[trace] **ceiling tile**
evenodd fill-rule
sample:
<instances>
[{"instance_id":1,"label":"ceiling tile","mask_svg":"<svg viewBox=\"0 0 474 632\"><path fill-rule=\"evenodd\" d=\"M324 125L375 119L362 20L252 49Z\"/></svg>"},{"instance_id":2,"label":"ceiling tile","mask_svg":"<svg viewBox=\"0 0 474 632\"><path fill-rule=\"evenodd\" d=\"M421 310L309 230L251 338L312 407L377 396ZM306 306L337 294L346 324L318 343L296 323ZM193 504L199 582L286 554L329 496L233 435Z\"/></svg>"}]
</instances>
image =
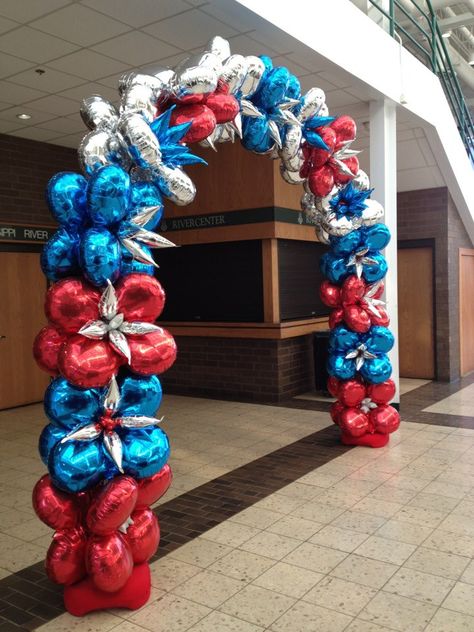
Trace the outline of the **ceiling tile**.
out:
<instances>
[{"instance_id":1,"label":"ceiling tile","mask_svg":"<svg viewBox=\"0 0 474 632\"><path fill-rule=\"evenodd\" d=\"M397 173L397 191L409 191L444 186L445 182L437 166L431 166L429 167L424 167L405 169L399 169Z\"/></svg>"},{"instance_id":2,"label":"ceiling tile","mask_svg":"<svg viewBox=\"0 0 474 632\"><path fill-rule=\"evenodd\" d=\"M119 98L116 86L118 82L115 82L115 87L113 88L97 83L90 82L77 87L62 91L61 91L60 95L72 100L76 103L77 110L79 110L80 104L83 98L87 97L93 94L98 94L115 103Z\"/></svg>"},{"instance_id":3,"label":"ceiling tile","mask_svg":"<svg viewBox=\"0 0 474 632\"><path fill-rule=\"evenodd\" d=\"M56 35L81 46L88 46L112 37L129 30L129 27L109 17L99 13L79 4L72 4L31 23L33 27L49 34Z\"/></svg>"},{"instance_id":4,"label":"ceiling tile","mask_svg":"<svg viewBox=\"0 0 474 632\"><path fill-rule=\"evenodd\" d=\"M94 46L93 50L113 58L127 63L133 66L138 66L156 61L162 58L177 54L181 51L176 47L156 39L144 33L137 31L133 31ZM105 74L110 74L114 71L110 72Z\"/></svg>"},{"instance_id":5,"label":"ceiling tile","mask_svg":"<svg viewBox=\"0 0 474 632\"><path fill-rule=\"evenodd\" d=\"M263 54L262 45L248 35L239 35L232 37L228 37L232 53L246 55L257 55ZM267 47L265 50L265 54L276 54L276 51Z\"/></svg>"},{"instance_id":6,"label":"ceiling tile","mask_svg":"<svg viewBox=\"0 0 474 632\"><path fill-rule=\"evenodd\" d=\"M146 73L150 74L154 74L160 70L164 68L169 68L173 69L182 61L190 55L187 53L181 52L181 53L162 59L161 59L156 62L142 67L141 70Z\"/></svg>"},{"instance_id":7,"label":"ceiling tile","mask_svg":"<svg viewBox=\"0 0 474 632\"><path fill-rule=\"evenodd\" d=\"M31 100L46 96L45 92L5 81L0 81L0 92L2 100L15 105L27 102Z\"/></svg>"},{"instance_id":8,"label":"ceiling tile","mask_svg":"<svg viewBox=\"0 0 474 632\"><path fill-rule=\"evenodd\" d=\"M179 47L183 50L188 50L200 46L204 46L213 36L218 35L226 37L237 33L235 29L196 9L193 9L187 12L161 21L143 28L144 31L162 40L173 44Z\"/></svg>"},{"instance_id":9,"label":"ceiling tile","mask_svg":"<svg viewBox=\"0 0 474 632\"><path fill-rule=\"evenodd\" d=\"M78 115L77 120L69 117L59 117L51 120L47 122L41 124L41 128L51 130L57 132L57 135L64 134L82 133L85 134L87 130L79 116Z\"/></svg>"},{"instance_id":10,"label":"ceiling tile","mask_svg":"<svg viewBox=\"0 0 474 632\"><path fill-rule=\"evenodd\" d=\"M20 121L17 120L16 123L12 121L5 121L0 119L0 133L2 133L6 134L14 130L18 129Z\"/></svg>"},{"instance_id":11,"label":"ceiling tile","mask_svg":"<svg viewBox=\"0 0 474 632\"><path fill-rule=\"evenodd\" d=\"M253 28L255 30L251 33L251 37L261 44L261 52L255 54L266 54L268 47L280 54L286 54L294 51L299 44L293 37L269 23L260 18L258 24L255 20Z\"/></svg>"},{"instance_id":12,"label":"ceiling tile","mask_svg":"<svg viewBox=\"0 0 474 632\"><path fill-rule=\"evenodd\" d=\"M47 67L54 67L55 69L76 75L84 79L95 80L102 77L107 77L114 73L121 72L131 68L131 66L121 61L117 61L93 51L84 49L71 54L49 63Z\"/></svg>"},{"instance_id":13,"label":"ceiling tile","mask_svg":"<svg viewBox=\"0 0 474 632\"><path fill-rule=\"evenodd\" d=\"M5 33L21 25L19 23L0 16L0 34Z\"/></svg>"},{"instance_id":14,"label":"ceiling tile","mask_svg":"<svg viewBox=\"0 0 474 632\"><path fill-rule=\"evenodd\" d=\"M28 139L33 140L46 142L58 136L57 132L50 130L43 129L38 127L30 127L32 128L23 129L11 132L11 135Z\"/></svg>"},{"instance_id":15,"label":"ceiling tile","mask_svg":"<svg viewBox=\"0 0 474 632\"><path fill-rule=\"evenodd\" d=\"M85 81L83 79L49 68L43 68L46 72L40 76L33 70L28 70L10 77L8 80L14 83L51 93L56 92L79 85Z\"/></svg>"},{"instance_id":16,"label":"ceiling tile","mask_svg":"<svg viewBox=\"0 0 474 632\"><path fill-rule=\"evenodd\" d=\"M21 23L25 23L38 18L57 9L69 4L71 0L1 0L0 5L0 15L8 17Z\"/></svg>"},{"instance_id":17,"label":"ceiling tile","mask_svg":"<svg viewBox=\"0 0 474 632\"><path fill-rule=\"evenodd\" d=\"M189 6L182 0L140 0L139 8L135 2L128 0L83 0L82 4L90 7L97 11L112 17L133 27L138 28L165 18L172 16L189 9Z\"/></svg>"},{"instance_id":18,"label":"ceiling tile","mask_svg":"<svg viewBox=\"0 0 474 632\"><path fill-rule=\"evenodd\" d=\"M84 135L85 134L72 134L70 135L60 136L51 140L51 144L77 149Z\"/></svg>"},{"instance_id":19,"label":"ceiling tile","mask_svg":"<svg viewBox=\"0 0 474 632\"><path fill-rule=\"evenodd\" d=\"M326 102L331 112L336 108L344 107L354 103L358 102L357 98L341 90L326 91Z\"/></svg>"},{"instance_id":20,"label":"ceiling tile","mask_svg":"<svg viewBox=\"0 0 474 632\"><path fill-rule=\"evenodd\" d=\"M201 7L201 11L218 19L224 23L229 25L241 32L250 31L255 29L255 15L238 3L222 3L222 0L214 0Z\"/></svg>"},{"instance_id":21,"label":"ceiling tile","mask_svg":"<svg viewBox=\"0 0 474 632\"><path fill-rule=\"evenodd\" d=\"M4 78L16 74L34 66L34 63L26 60L3 53L0 56L0 78Z\"/></svg>"},{"instance_id":22,"label":"ceiling tile","mask_svg":"<svg viewBox=\"0 0 474 632\"><path fill-rule=\"evenodd\" d=\"M273 65L276 66L282 66L286 67L289 71L298 77L301 77L309 74L307 70L297 64L292 60L285 56L281 56L277 55L272 57Z\"/></svg>"},{"instance_id":23,"label":"ceiling tile","mask_svg":"<svg viewBox=\"0 0 474 632\"><path fill-rule=\"evenodd\" d=\"M33 62L38 64L72 52L77 49L77 46L71 43L25 26L0 36L0 51L2 51Z\"/></svg>"},{"instance_id":24,"label":"ceiling tile","mask_svg":"<svg viewBox=\"0 0 474 632\"><path fill-rule=\"evenodd\" d=\"M354 80L353 76L352 76L341 68L336 68L329 70L324 70L319 72L317 75L327 80L336 86L340 88L349 87L353 84Z\"/></svg>"},{"instance_id":25,"label":"ceiling tile","mask_svg":"<svg viewBox=\"0 0 474 632\"><path fill-rule=\"evenodd\" d=\"M26 105L11 107L0 112L0 118L3 120L16 122L16 128L30 127L43 123L54 118L54 114L40 111L33 108L26 104ZM25 120L24 121L17 118L19 113L27 113L31 115L31 119Z\"/></svg>"},{"instance_id":26,"label":"ceiling tile","mask_svg":"<svg viewBox=\"0 0 474 632\"><path fill-rule=\"evenodd\" d=\"M56 95L50 95L30 102L29 105L37 110L46 112L54 115L63 116L77 112L78 108L76 101Z\"/></svg>"},{"instance_id":27,"label":"ceiling tile","mask_svg":"<svg viewBox=\"0 0 474 632\"><path fill-rule=\"evenodd\" d=\"M324 92L334 90L335 86L329 82L323 79L317 75L306 75L301 78L300 82L302 88L302 92L306 92L313 87L321 88Z\"/></svg>"},{"instance_id":28,"label":"ceiling tile","mask_svg":"<svg viewBox=\"0 0 474 632\"><path fill-rule=\"evenodd\" d=\"M397 143L397 167L400 169L407 169L426 166L425 160L416 140L414 139Z\"/></svg>"},{"instance_id":29,"label":"ceiling tile","mask_svg":"<svg viewBox=\"0 0 474 632\"><path fill-rule=\"evenodd\" d=\"M290 59L291 59L301 66L308 69L312 73L320 72L326 67L323 59L313 51L307 47L297 43L292 52L286 55Z\"/></svg>"}]
</instances>

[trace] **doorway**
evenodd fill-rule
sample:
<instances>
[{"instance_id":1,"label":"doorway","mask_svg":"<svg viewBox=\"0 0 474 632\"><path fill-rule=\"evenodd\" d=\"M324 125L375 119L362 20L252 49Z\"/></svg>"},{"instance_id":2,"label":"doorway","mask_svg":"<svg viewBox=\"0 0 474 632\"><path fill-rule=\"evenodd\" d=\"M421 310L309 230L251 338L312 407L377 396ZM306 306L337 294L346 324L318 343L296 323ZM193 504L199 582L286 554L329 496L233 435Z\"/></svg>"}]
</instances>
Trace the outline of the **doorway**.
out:
<instances>
[{"instance_id":1,"label":"doorway","mask_svg":"<svg viewBox=\"0 0 474 632\"><path fill-rule=\"evenodd\" d=\"M474 262L474 249L469 249L461 248L459 252L459 306L460 328L460 366L461 376L466 375L474 370Z\"/></svg>"}]
</instances>

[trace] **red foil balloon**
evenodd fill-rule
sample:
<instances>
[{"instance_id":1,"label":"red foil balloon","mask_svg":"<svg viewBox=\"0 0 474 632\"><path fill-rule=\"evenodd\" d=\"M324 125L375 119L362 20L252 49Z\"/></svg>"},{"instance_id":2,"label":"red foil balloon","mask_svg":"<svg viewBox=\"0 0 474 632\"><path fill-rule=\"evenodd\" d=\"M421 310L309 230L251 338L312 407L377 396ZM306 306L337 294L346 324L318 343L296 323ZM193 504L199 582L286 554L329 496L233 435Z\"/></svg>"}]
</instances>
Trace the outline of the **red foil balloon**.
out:
<instances>
[{"instance_id":1,"label":"red foil balloon","mask_svg":"<svg viewBox=\"0 0 474 632\"><path fill-rule=\"evenodd\" d=\"M341 383L338 378L334 377L335 376L330 376L327 381L327 388L329 392L333 397L337 397L338 395L338 391Z\"/></svg>"},{"instance_id":2,"label":"red foil balloon","mask_svg":"<svg viewBox=\"0 0 474 632\"><path fill-rule=\"evenodd\" d=\"M119 281L116 285L116 293L120 312L124 314L125 320L129 322L137 321L150 322L154 322L162 312L165 304L165 293L161 285L154 277L143 274L130 274Z\"/></svg>"},{"instance_id":3,"label":"red foil balloon","mask_svg":"<svg viewBox=\"0 0 474 632\"><path fill-rule=\"evenodd\" d=\"M208 106L201 104L186 105L178 106L172 111L170 125L175 126L184 123L191 122L191 126L183 138L181 142L189 143L198 142L203 140L213 132L217 124L215 114Z\"/></svg>"},{"instance_id":4,"label":"red foil balloon","mask_svg":"<svg viewBox=\"0 0 474 632\"><path fill-rule=\"evenodd\" d=\"M139 509L153 504L163 496L171 484L172 478L172 472L170 467L167 463L161 470L152 476L138 480L138 497L136 503L136 508Z\"/></svg>"},{"instance_id":5,"label":"red foil balloon","mask_svg":"<svg viewBox=\"0 0 474 632\"><path fill-rule=\"evenodd\" d=\"M116 532L111 534L100 536L92 536L89 541L86 550L86 569L96 587L100 590L107 592L115 592L124 586L131 574L133 569L133 560L130 547L123 536Z\"/></svg>"},{"instance_id":6,"label":"red foil balloon","mask_svg":"<svg viewBox=\"0 0 474 632\"><path fill-rule=\"evenodd\" d=\"M329 318L329 325L330 329L333 329L337 324L341 323L344 319L344 311L342 308L338 308L331 311Z\"/></svg>"},{"instance_id":7,"label":"red foil balloon","mask_svg":"<svg viewBox=\"0 0 474 632\"><path fill-rule=\"evenodd\" d=\"M118 369L126 360L117 354L107 340L92 340L80 335L70 337L67 343L62 348L58 360L59 372L72 384L85 388L94 388L106 386Z\"/></svg>"},{"instance_id":8,"label":"red foil balloon","mask_svg":"<svg viewBox=\"0 0 474 632\"><path fill-rule=\"evenodd\" d=\"M158 548L160 537L160 531L158 521L153 511L149 508L144 508L133 512L132 516L133 524L128 527L126 537L132 553L134 564L140 564L149 560Z\"/></svg>"},{"instance_id":9,"label":"red foil balloon","mask_svg":"<svg viewBox=\"0 0 474 632\"><path fill-rule=\"evenodd\" d=\"M308 182L311 192L318 197L324 197L330 193L334 185L334 176L333 171L330 166L324 165L319 168L312 170L309 175Z\"/></svg>"},{"instance_id":10,"label":"red foil balloon","mask_svg":"<svg viewBox=\"0 0 474 632\"><path fill-rule=\"evenodd\" d=\"M138 495L138 486L136 481L132 478L128 476L118 476L104 486L91 504L87 514L86 521L88 529L92 532L100 535L110 533L116 530L125 522L132 512L135 506Z\"/></svg>"},{"instance_id":11,"label":"red foil balloon","mask_svg":"<svg viewBox=\"0 0 474 632\"><path fill-rule=\"evenodd\" d=\"M33 350L33 354L36 361L40 368L53 376L58 376L58 356L63 344L66 340L65 336L52 326L49 325L40 330L34 341Z\"/></svg>"},{"instance_id":12,"label":"red foil balloon","mask_svg":"<svg viewBox=\"0 0 474 632\"><path fill-rule=\"evenodd\" d=\"M170 333L164 329L160 329L142 336L129 336L128 340L131 352L131 361L130 366L133 371L142 375L159 374L170 368L176 359L177 349L174 339Z\"/></svg>"},{"instance_id":13,"label":"red foil balloon","mask_svg":"<svg viewBox=\"0 0 474 632\"><path fill-rule=\"evenodd\" d=\"M378 407L370 411L370 419L375 428L375 431L384 434L390 434L397 430L400 424L400 419L398 411L394 407L387 405L379 405Z\"/></svg>"},{"instance_id":14,"label":"red foil balloon","mask_svg":"<svg viewBox=\"0 0 474 632\"><path fill-rule=\"evenodd\" d=\"M369 331L372 323L368 313L364 308L358 305L348 305L343 312L345 321L348 327L353 331L360 333L365 333Z\"/></svg>"},{"instance_id":15,"label":"red foil balloon","mask_svg":"<svg viewBox=\"0 0 474 632\"><path fill-rule=\"evenodd\" d=\"M331 123L331 128L336 133L337 139L337 143L336 148L339 149L343 144L343 143L356 138L357 129L355 121L349 116L345 115L339 117Z\"/></svg>"},{"instance_id":16,"label":"red foil balloon","mask_svg":"<svg viewBox=\"0 0 474 632\"><path fill-rule=\"evenodd\" d=\"M356 156L342 160L353 174L354 175L346 175L342 173L336 168L334 171L334 179L337 184L345 184L352 180L355 176L359 170L359 162Z\"/></svg>"},{"instance_id":17,"label":"red foil balloon","mask_svg":"<svg viewBox=\"0 0 474 632\"><path fill-rule=\"evenodd\" d=\"M354 379L350 379L341 383L338 392L338 400L346 407L358 407L362 401L366 396L366 390L364 385L360 382Z\"/></svg>"},{"instance_id":18,"label":"red foil balloon","mask_svg":"<svg viewBox=\"0 0 474 632\"><path fill-rule=\"evenodd\" d=\"M44 475L36 484L33 491L33 508L40 520L50 527L56 530L70 529L77 526L81 519L81 512L76 502L76 498L73 494L68 494L54 487L49 475Z\"/></svg>"},{"instance_id":19,"label":"red foil balloon","mask_svg":"<svg viewBox=\"0 0 474 632\"><path fill-rule=\"evenodd\" d=\"M86 574L85 560L86 544L86 537L82 528L75 528L56 532L47 553L45 565L48 577L55 583L69 585L75 583L83 578Z\"/></svg>"},{"instance_id":20,"label":"red foil balloon","mask_svg":"<svg viewBox=\"0 0 474 632\"><path fill-rule=\"evenodd\" d=\"M342 286L341 295L341 302L344 307L348 305L354 304L361 300L364 296L366 289L366 284L362 278L359 279L356 275L352 275L346 278Z\"/></svg>"},{"instance_id":21,"label":"red foil balloon","mask_svg":"<svg viewBox=\"0 0 474 632\"><path fill-rule=\"evenodd\" d=\"M320 286L320 297L323 303L328 306L334 308L338 307L341 301L341 291L339 287L331 283L327 280L324 280Z\"/></svg>"},{"instance_id":22,"label":"red foil balloon","mask_svg":"<svg viewBox=\"0 0 474 632\"><path fill-rule=\"evenodd\" d=\"M341 402L337 401L331 405L330 411L330 415L332 419L335 424L340 425L340 417L342 413L345 409L345 407Z\"/></svg>"},{"instance_id":23,"label":"red foil balloon","mask_svg":"<svg viewBox=\"0 0 474 632\"><path fill-rule=\"evenodd\" d=\"M369 420L366 414L356 408L347 408L340 414L340 422L339 424L343 431L349 435L355 437L359 437L367 433L370 427L369 424Z\"/></svg>"},{"instance_id":24,"label":"red foil balloon","mask_svg":"<svg viewBox=\"0 0 474 632\"><path fill-rule=\"evenodd\" d=\"M395 395L396 391L396 387L395 382L391 379L389 379L384 382L379 384L372 384L368 386L368 396L374 403L381 404L386 404L392 400Z\"/></svg>"},{"instance_id":25,"label":"red foil balloon","mask_svg":"<svg viewBox=\"0 0 474 632\"><path fill-rule=\"evenodd\" d=\"M80 279L74 278L69 279L65 279L56 283L48 290L45 302L45 312L48 319L64 332L75 333L86 323L91 320L95 320L99 319L99 313L98 306L100 298L100 293L85 282Z\"/></svg>"},{"instance_id":26,"label":"red foil balloon","mask_svg":"<svg viewBox=\"0 0 474 632\"><path fill-rule=\"evenodd\" d=\"M236 117L240 110L239 103L235 97L231 95L220 93L211 93L206 100L206 106L210 108L213 112L217 123L220 124L232 121Z\"/></svg>"}]
</instances>

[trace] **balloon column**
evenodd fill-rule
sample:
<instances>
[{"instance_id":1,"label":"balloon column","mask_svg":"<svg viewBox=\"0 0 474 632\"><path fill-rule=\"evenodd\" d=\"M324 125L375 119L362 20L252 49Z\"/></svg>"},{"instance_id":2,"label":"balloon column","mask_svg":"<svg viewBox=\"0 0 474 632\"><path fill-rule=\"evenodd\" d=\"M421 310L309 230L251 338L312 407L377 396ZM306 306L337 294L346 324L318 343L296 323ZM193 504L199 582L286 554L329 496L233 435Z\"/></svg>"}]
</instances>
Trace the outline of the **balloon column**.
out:
<instances>
[{"instance_id":1,"label":"balloon column","mask_svg":"<svg viewBox=\"0 0 474 632\"><path fill-rule=\"evenodd\" d=\"M155 275L157 266L150 250L175 246L156 232L163 213L163 197L181 206L194 200L195 186L182 167L204 161L189 150L189 142L212 148L239 137L245 148L281 160L281 175L290 184L304 184L302 207L315 225L320 240L332 246L321 262L328 281L321 288L324 301L333 308L329 387L339 397L332 416L342 429L345 442L371 434L385 435L395 429L399 418L388 403L394 392L387 355L393 341L380 297L387 264L380 252L389 240L388 230L379 222L384 210L369 198L371 191L351 144L355 138L355 124L348 116L330 117L322 89L312 88L302 96L298 79L284 67L274 67L270 58L232 54L227 40L215 36L204 53L185 60L175 70L163 69L151 75L131 71L120 78L118 108L97 94L83 100L80 113L89 131L79 145L79 162L83 173L59 173L49 181L46 200L60 227L43 249L42 269L52 284L44 301L48 324L37 336L33 351L38 364L54 378L45 395L45 410L50 422L40 436L40 454L49 472L36 485L33 498L37 516L56 531L45 562L49 578L65 586L65 606L75 614L116 606L135 608L145 603L151 586L147 564L159 543L159 525L149 506L161 497L171 482L168 439L155 415L163 396L158 376L172 365L177 355L173 337L156 323L165 303L165 294Z\"/></svg>"}]
</instances>

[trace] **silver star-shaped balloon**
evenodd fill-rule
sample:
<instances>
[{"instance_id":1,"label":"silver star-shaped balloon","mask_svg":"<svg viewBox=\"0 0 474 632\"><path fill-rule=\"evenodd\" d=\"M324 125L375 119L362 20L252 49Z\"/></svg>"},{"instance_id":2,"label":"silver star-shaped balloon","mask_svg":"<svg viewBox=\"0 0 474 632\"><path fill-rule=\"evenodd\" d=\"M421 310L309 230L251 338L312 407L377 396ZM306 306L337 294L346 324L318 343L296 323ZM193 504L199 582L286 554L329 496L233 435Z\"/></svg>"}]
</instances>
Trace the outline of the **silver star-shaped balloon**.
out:
<instances>
[{"instance_id":1,"label":"silver star-shaped balloon","mask_svg":"<svg viewBox=\"0 0 474 632\"><path fill-rule=\"evenodd\" d=\"M354 176L353 172L349 168L343 161L344 160L356 156L361 152L357 150L350 149L351 144L355 141L349 140L343 143L340 149L333 153L329 161L342 174L353 178Z\"/></svg>"},{"instance_id":2,"label":"silver star-shaped balloon","mask_svg":"<svg viewBox=\"0 0 474 632\"><path fill-rule=\"evenodd\" d=\"M152 231L146 230L144 227L154 216L160 208L159 206L144 207L140 212L131 219L129 223L129 229L119 235L120 242L131 254L133 258L143 263L159 267L154 260L140 245L140 242L152 248L162 248L175 247L175 244L162 236Z\"/></svg>"},{"instance_id":3,"label":"silver star-shaped balloon","mask_svg":"<svg viewBox=\"0 0 474 632\"><path fill-rule=\"evenodd\" d=\"M122 461L123 457L122 441L115 429L116 427L131 428L139 428L154 427L158 425L162 422L163 418L159 419L141 415L134 416L116 417L113 416L117 410L120 400L120 390L114 376L111 380L103 401L103 412L101 417L95 422L86 425L67 434L61 441L61 444L72 440L81 441L91 441L101 437L104 445L108 453L121 473L124 473ZM125 530L130 525L124 523Z\"/></svg>"},{"instance_id":4,"label":"silver star-shaped balloon","mask_svg":"<svg viewBox=\"0 0 474 632\"><path fill-rule=\"evenodd\" d=\"M372 401L369 397L363 399L360 405L361 410L366 414L370 412L370 410L377 408L377 404Z\"/></svg>"},{"instance_id":5,"label":"silver star-shaped balloon","mask_svg":"<svg viewBox=\"0 0 474 632\"><path fill-rule=\"evenodd\" d=\"M361 278L363 270L363 265L376 265L377 261L370 257L366 256L368 249L366 248L359 251L350 256L346 264L346 267L354 266L356 271L357 277Z\"/></svg>"},{"instance_id":6,"label":"silver star-shaped balloon","mask_svg":"<svg viewBox=\"0 0 474 632\"><path fill-rule=\"evenodd\" d=\"M99 313L102 320L92 320L85 324L77 333L91 339L101 340L108 339L114 350L126 358L129 364L131 359L131 354L129 345L127 339L127 335L143 335L159 329L159 327L151 323L138 321L131 322L125 321L123 313L119 313L118 302L115 289L109 279L108 284L99 301Z\"/></svg>"},{"instance_id":7,"label":"silver star-shaped balloon","mask_svg":"<svg viewBox=\"0 0 474 632\"><path fill-rule=\"evenodd\" d=\"M378 306L384 306L385 302L379 299L373 298L381 286L381 281L373 284L368 287L366 292L362 300L368 310L372 312L375 316L380 317L381 315Z\"/></svg>"},{"instance_id":8,"label":"silver star-shaped balloon","mask_svg":"<svg viewBox=\"0 0 474 632\"><path fill-rule=\"evenodd\" d=\"M359 371L365 362L366 359L372 359L376 358L376 355L367 350L366 344L361 343L355 349L348 352L345 357L347 359L355 359L356 370Z\"/></svg>"}]
</instances>

